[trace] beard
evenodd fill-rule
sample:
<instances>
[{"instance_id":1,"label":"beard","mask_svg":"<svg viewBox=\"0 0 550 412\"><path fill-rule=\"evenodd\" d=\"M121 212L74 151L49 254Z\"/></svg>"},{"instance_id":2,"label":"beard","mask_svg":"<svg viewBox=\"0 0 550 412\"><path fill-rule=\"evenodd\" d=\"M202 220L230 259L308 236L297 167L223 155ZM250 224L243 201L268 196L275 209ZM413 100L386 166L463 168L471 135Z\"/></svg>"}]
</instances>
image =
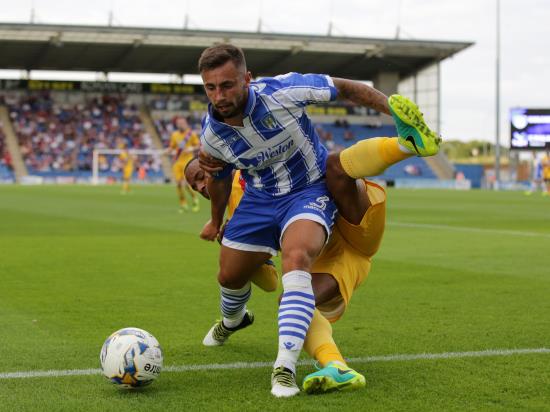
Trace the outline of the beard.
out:
<instances>
[{"instance_id":1,"label":"beard","mask_svg":"<svg viewBox=\"0 0 550 412\"><path fill-rule=\"evenodd\" d=\"M222 110L215 106L215 108L218 113L222 118L226 119L235 117L243 113L246 103L248 97L248 93L244 93L237 98L235 103L231 102L224 104Z\"/></svg>"},{"instance_id":2,"label":"beard","mask_svg":"<svg viewBox=\"0 0 550 412\"><path fill-rule=\"evenodd\" d=\"M216 110L222 118L231 118L237 116L243 110L241 110L237 107L231 104L231 105L224 106L222 110L216 107Z\"/></svg>"}]
</instances>

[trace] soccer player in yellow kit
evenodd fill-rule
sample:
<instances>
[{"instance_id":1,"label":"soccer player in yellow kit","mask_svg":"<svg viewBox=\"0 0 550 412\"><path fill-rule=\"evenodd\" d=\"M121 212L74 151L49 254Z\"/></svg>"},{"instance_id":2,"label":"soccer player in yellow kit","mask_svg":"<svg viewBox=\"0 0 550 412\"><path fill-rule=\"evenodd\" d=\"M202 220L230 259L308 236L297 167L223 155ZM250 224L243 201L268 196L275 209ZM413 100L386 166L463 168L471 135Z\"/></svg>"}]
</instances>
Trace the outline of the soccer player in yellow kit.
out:
<instances>
[{"instance_id":1,"label":"soccer player in yellow kit","mask_svg":"<svg viewBox=\"0 0 550 412\"><path fill-rule=\"evenodd\" d=\"M119 155L119 159L123 162L123 170L122 168L123 175L123 179L122 194L126 194L129 193L129 186L134 170L134 157L123 145L124 149Z\"/></svg>"},{"instance_id":2,"label":"soccer player in yellow kit","mask_svg":"<svg viewBox=\"0 0 550 412\"><path fill-rule=\"evenodd\" d=\"M181 117L176 120L177 130L173 132L171 136L168 150L172 151L174 154L172 171L176 184L180 205L180 212L189 210L185 193L186 190L192 198L192 206L191 210L194 212L199 212L199 203L197 195L191 189L185 180L184 169L188 162L193 158L195 153L199 148L200 143L199 138L190 128L185 118Z\"/></svg>"},{"instance_id":3,"label":"soccer player in yellow kit","mask_svg":"<svg viewBox=\"0 0 550 412\"><path fill-rule=\"evenodd\" d=\"M415 154L422 156L430 156L438 153L440 139L434 135L420 136L407 129L405 138L374 138L363 140L341 152L328 155L326 177L327 185L337 204L339 214L329 241L313 265L311 271L316 307L304 344L305 351L318 361L322 368L304 378L303 387L307 393L322 393L338 390L348 390L365 386L365 378L347 365L332 337L331 323L335 322L343 315L355 289L365 280L370 270L371 260L381 243L385 225L386 196L383 188L362 178L364 176L375 176L380 174L388 167ZM194 161L187 170L188 181L193 188L208 198L205 172ZM220 329L220 345L234 332L253 323L249 322L236 330L228 330L221 322L214 326ZM396 104L392 108L393 118L402 106ZM415 124L424 123L420 117ZM403 128L411 125L397 124Z\"/></svg>"},{"instance_id":4,"label":"soccer player in yellow kit","mask_svg":"<svg viewBox=\"0 0 550 412\"><path fill-rule=\"evenodd\" d=\"M542 168L542 176L545 186L545 191L542 192L543 196L547 196L550 195L550 153L547 152L547 153L543 158L541 162Z\"/></svg>"}]
</instances>

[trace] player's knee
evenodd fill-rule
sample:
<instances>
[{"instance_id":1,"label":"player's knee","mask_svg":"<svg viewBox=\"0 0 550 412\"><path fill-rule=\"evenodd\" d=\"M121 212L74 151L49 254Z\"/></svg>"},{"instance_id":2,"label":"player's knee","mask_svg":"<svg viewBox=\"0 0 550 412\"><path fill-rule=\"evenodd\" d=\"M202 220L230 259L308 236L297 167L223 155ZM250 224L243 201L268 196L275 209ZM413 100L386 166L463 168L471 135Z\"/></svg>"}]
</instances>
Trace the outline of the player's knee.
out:
<instances>
[{"instance_id":1,"label":"player's knee","mask_svg":"<svg viewBox=\"0 0 550 412\"><path fill-rule=\"evenodd\" d=\"M286 272L293 270L302 270L309 271L316 255L315 251L306 249L291 249L284 253L283 251L283 266Z\"/></svg>"},{"instance_id":2,"label":"player's knee","mask_svg":"<svg viewBox=\"0 0 550 412\"><path fill-rule=\"evenodd\" d=\"M220 270L217 277L220 286L230 288L233 283L234 283L234 279L225 271L224 270Z\"/></svg>"},{"instance_id":3,"label":"player's knee","mask_svg":"<svg viewBox=\"0 0 550 412\"><path fill-rule=\"evenodd\" d=\"M223 287L231 289L238 289L242 288L246 284L246 280L244 281L238 276L222 268L218 274L218 283Z\"/></svg>"}]
</instances>

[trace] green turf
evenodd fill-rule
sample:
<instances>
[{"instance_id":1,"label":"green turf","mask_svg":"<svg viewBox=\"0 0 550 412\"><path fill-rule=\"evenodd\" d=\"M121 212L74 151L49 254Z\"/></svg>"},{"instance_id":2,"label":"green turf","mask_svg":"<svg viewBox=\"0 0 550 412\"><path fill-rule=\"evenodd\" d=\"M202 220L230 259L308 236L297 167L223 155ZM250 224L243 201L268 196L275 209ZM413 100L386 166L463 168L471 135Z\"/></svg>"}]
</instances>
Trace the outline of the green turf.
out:
<instances>
[{"instance_id":1,"label":"green turf","mask_svg":"<svg viewBox=\"0 0 550 412\"><path fill-rule=\"evenodd\" d=\"M175 190L167 186L136 187L131 195L121 196L117 187L58 186L48 187L1 186L0 191L0 345L2 352L0 372L97 368L100 347L108 334L124 326L136 326L151 331L163 345L166 365L272 361L276 354L276 295L254 290L250 306L256 314L256 325L235 335L224 348L204 348L201 339L218 315L218 289L215 281L218 245L199 240L198 233L209 215L205 202L200 214L178 214ZM381 250L375 259L369 279L356 291L346 316L334 325L334 335L346 357L550 347L550 199L513 193L389 190L388 195L388 224ZM157 382L139 393L118 390L99 375L50 378L0 379L0 410L236 410L458 410L550 410L550 354L527 354L497 357L359 363L353 366L367 376L367 389L356 392L275 400L269 393L270 368L184 372L163 372ZM300 366L298 374L300 379L314 367Z\"/></svg>"}]
</instances>

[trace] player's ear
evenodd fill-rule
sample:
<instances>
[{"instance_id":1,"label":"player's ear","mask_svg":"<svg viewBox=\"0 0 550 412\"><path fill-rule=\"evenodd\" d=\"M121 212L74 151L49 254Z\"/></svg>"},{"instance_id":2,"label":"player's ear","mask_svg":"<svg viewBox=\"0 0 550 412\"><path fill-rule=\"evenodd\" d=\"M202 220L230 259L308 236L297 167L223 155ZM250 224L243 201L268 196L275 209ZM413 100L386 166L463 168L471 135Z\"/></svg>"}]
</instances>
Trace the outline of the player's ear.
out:
<instances>
[{"instance_id":1,"label":"player's ear","mask_svg":"<svg viewBox=\"0 0 550 412\"><path fill-rule=\"evenodd\" d=\"M245 83L247 87L250 83L252 78L252 75L250 71L246 71L245 76Z\"/></svg>"}]
</instances>

